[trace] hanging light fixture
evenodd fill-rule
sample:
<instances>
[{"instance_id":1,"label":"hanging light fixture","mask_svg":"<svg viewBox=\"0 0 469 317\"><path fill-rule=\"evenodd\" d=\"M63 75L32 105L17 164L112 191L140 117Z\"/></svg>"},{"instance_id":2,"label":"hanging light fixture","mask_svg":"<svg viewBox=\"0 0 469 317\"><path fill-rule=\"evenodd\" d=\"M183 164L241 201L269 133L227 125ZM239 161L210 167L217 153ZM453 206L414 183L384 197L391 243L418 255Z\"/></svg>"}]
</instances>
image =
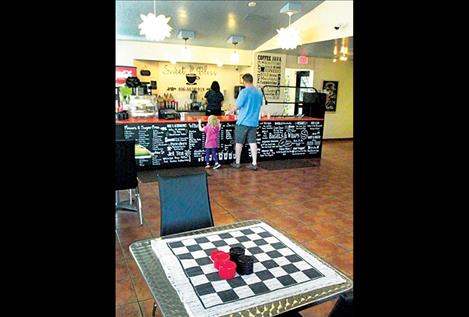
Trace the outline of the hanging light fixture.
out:
<instances>
[{"instance_id":1,"label":"hanging light fixture","mask_svg":"<svg viewBox=\"0 0 469 317\"><path fill-rule=\"evenodd\" d=\"M180 30L177 35L177 37L184 40L185 41L184 48L180 50L180 59L183 61L191 61L192 59L192 54L191 50L187 47L187 40L192 39L195 37L195 33L192 31L184 30Z\"/></svg>"},{"instance_id":2,"label":"hanging light fixture","mask_svg":"<svg viewBox=\"0 0 469 317\"><path fill-rule=\"evenodd\" d=\"M240 59L239 53L236 50L236 45L238 44L237 42L233 42L235 49L234 47L234 52L231 54L230 59L233 64L238 64Z\"/></svg>"},{"instance_id":3,"label":"hanging light fixture","mask_svg":"<svg viewBox=\"0 0 469 317\"><path fill-rule=\"evenodd\" d=\"M183 49L181 49L180 56L181 54L181 59L185 61L190 61L192 57L192 53L190 49L188 48L187 47L187 42L188 38L186 37L183 39L185 40L185 44Z\"/></svg>"},{"instance_id":4,"label":"hanging light fixture","mask_svg":"<svg viewBox=\"0 0 469 317\"><path fill-rule=\"evenodd\" d=\"M338 58L342 61L347 61L348 57L348 38L342 38L342 42L341 51L340 50L341 56Z\"/></svg>"},{"instance_id":5,"label":"hanging light fixture","mask_svg":"<svg viewBox=\"0 0 469 317\"><path fill-rule=\"evenodd\" d=\"M334 56L333 61L334 63L337 62L338 52L338 39L335 39L335 42L333 54Z\"/></svg>"},{"instance_id":6,"label":"hanging light fixture","mask_svg":"<svg viewBox=\"0 0 469 317\"><path fill-rule=\"evenodd\" d=\"M236 45L244 41L244 36L240 35L232 35L228 38L227 42L233 44L234 46L234 50L232 54L230 56L230 60L232 64L238 64L240 60L240 56L237 50L236 49Z\"/></svg>"},{"instance_id":7,"label":"hanging light fixture","mask_svg":"<svg viewBox=\"0 0 469 317\"><path fill-rule=\"evenodd\" d=\"M293 3L287 3L280 11L280 13L286 13L289 17L289 22L288 27L284 28L277 29L278 35L277 41L279 46L283 49L294 49L301 44L301 40L299 35L297 31L291 26L291 16L296 13L301 11L301 5Z\"/></svg>"},{"instance_id":8,"label":"hanging light fixture","mask_svg":"<svg viewBox=\"0 0 469 317\"><path fill-rule=\"evenodd\" d=\"M160 41L166 38L166 37L170 37L171 33L172 27L168 25L168 21L172 18L161 15L156 16L156 0L154 0L154 12L146 15L141 14L140 16L143 22L139 24L138 28L140 29L140 34L145 36L148 40L155 41Z\"/></svg>"}]
</instances>

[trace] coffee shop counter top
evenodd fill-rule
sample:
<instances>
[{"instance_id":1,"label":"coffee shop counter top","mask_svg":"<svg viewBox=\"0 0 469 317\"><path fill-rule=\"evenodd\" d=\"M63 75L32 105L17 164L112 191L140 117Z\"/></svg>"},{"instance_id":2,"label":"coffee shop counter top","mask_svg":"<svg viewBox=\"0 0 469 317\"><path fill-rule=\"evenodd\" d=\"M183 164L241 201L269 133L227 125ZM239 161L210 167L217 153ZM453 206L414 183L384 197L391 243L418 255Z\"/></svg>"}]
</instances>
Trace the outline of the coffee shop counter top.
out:
<instances>
[{"instance_id":1,"label":"coffee shop counter top","mask_svg":"<svg viewBox=\"0 0 469 317\"><path fill-rule=\"evenodd\" d=\"M169 120L154 118L130 118L126 120L116 120L116 124L142 124L165 123L190 122L197 122L199 118L203 122L207 122L207 116L187 116L184 120L177 119L173 120ZM263 116L260 120L261 122L276 121L323 121L324 119L320 118L302 117L304 118L294 117L274 117L268 118ZM216 116L222 122L236 122L235 116Z\"/></svg>"}]
</instances>

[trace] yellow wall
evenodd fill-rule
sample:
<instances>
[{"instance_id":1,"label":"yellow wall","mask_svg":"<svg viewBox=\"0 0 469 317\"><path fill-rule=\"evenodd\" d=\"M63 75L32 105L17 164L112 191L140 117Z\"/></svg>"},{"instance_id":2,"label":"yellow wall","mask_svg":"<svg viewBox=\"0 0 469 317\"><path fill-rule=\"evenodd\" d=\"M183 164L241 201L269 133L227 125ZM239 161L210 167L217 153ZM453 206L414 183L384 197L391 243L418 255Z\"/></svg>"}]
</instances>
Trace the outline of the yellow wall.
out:
<instances>
[{"instance_id":1,"label":"yellow wall","mask_svg":"<svg viewBox=\"0 0 469 317\"><path fill-rule=\"evenodd\" d=\"M331 80L339 82L338 86L337 105L336 112L326 112L324 132L324 138L353 138L353 61L332 63L332 59L316 58L310 57L308 65L299 65L297 62L297 56L287 56L286 68L311 69L314 71L314 75L313 86L319 90L322 89L323 80Z\"/></svg>"},{"instance_id":2,"label":"yellow wall","mask_svg":"<svg viewBox=\"0 0 469 317\"><path fill-rule=\"evenodd\" d=\"M322 89L322 80L335 80L339 81L339 87L336 112L326 112L324 138L353 138L353 61L332 63L331 59L314 58L310 57L308 65L297 65L297 56L287 55L285 68L309 69L314 71L314 87ZM150 70L153 80L157 80L158 88L157 93L161 94L166 93L166 87L186 84L182 75L169 81L162 77L160 65L164 64L173 65L168 63L171 54L177 54L182 45L128 41L116 41L116 65L136 65L140 73L140 66ZM253 61L254 55L253 51L240 50L240 64L245 66L236 67L229 64L229 57L232 51L228 49L205 47L192 47L194 63L208 65L212 68L218 68L216 76L201 76L200 84L209 87L211 80L218 80L222 90L226 90L225 103L234 104L234 86L239 84L239 75L248 72L253 73ZM216 66L217 60L221 60L225 63L221 69ZM188 98L190 93L185 91L180 98ZM146 82L151 80L147 77L142 77Z\"/></svg>"},{"instance_id":3,"label":"yellow wall","mask_svg":"<svg viewBox=\"0 0 469 317\"><path fill-rule=\"evenodd\" d=\"M184 104L186 102L190 102L190 93L193 88L203 88L205 91L198 91L197 95L200 102L204 96L206 89L210 87L213 81L218 81L225 100L224 103L228 105L234 105L234 85L241 85L240 80L240 76L251 69L246 67L235 67L230 65L219 67L213 64L191 63L181 63L173 64L165 62L142 60L134 60L132 65L137 67L137 74L141 81L157 80L157 94L162 95L171 93L180 104ZM187 85L187 81L184 73L195 73L201 78L197 81L197 85ZM140 69L146 69L151 71L151 76L140 76ZM178 90L169 91L167 87L173 87ZM179 88L186 88L190 90L179 90ZM183 74L176 71L181 71L184 66Z\"/></svg>"}]
</instances>

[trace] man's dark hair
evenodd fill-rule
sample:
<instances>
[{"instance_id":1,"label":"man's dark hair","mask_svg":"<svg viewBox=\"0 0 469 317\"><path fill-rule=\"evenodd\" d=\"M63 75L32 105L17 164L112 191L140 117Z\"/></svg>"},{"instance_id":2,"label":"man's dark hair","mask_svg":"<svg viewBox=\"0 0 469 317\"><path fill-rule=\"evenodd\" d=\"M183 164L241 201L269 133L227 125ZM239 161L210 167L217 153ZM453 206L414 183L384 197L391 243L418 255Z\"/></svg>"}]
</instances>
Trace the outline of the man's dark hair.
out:
<instances>
[{"instance_id":1,"label":"man's dark hair","mask_svg":"<svg viewBox=\"0 0 469 317\"><path fill-rule=\"evenodd\" d=\"M211 85L211 89L217 92L220 92L220 86L218 82L217 81L213 81Z\"/></svg>"},{"instance_id":2,"label":"man's dark hair","mask_svg":"<svg viewBox=\"0 0 469 317\"><path fill-rule=\"evenodd\" d=\"M244 82L249 83L253 83L253 76L251 74L247 73L243 75L242 78Z\"/></svg>"}]
</instances>

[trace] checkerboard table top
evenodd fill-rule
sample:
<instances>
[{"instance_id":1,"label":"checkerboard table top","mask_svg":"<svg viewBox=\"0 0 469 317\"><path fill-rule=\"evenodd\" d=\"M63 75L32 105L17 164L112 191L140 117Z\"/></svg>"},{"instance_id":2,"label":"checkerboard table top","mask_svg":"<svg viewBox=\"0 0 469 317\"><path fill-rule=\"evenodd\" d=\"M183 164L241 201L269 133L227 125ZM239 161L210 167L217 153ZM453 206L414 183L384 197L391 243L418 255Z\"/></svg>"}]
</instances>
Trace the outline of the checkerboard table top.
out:
<instances>
[{"instance_id":1,"label":"checkerboard table top","mask_svg":"<svg viewBox=\"0 0 469 317\"><path fill-rule=\"evenodd\" d=\"M185 311L184 316L234 316L238 313L255 309L258 316L266 316L265 311L270 304L269 316L273 316L284 311L313 302L327 296L337 295L352 288L351 280L322 260L267 224L261 221L248 221L229 226L215 227L141 242L150 241L154 262L159 264L151 268L140 262L131 245L131 250L157 302L161 293L156 284L152 291L150 272L164 276L166 280L164 284L172 289L181 302L180 309ZM234 246L245 248L245 254L254 256L254 273L247 275L236 275L234 279L227 280L221 279L210 258L211 252L215 250L229 251ZM260 313L261 306L265 313ZM285 307L281 305L283 299ZM159 279L165 280L160 275Z\"/></svg>"}]
</instances>

